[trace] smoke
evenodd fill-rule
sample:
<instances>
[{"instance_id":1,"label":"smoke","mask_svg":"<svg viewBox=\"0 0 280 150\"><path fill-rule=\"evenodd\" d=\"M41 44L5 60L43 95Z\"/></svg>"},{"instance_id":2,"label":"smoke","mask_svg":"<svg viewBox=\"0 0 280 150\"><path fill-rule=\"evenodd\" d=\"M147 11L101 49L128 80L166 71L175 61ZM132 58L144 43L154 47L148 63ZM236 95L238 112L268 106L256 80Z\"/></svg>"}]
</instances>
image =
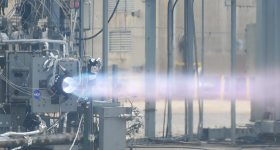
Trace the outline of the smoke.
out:
<instances>
[{"instance_id":1,"label":"smoke","mask_svg":"<svg viewBox=\"0 0 280 150\"><path fill-rule=\"evenodd\" d=\"M203 86L202 85L200 82L198 86L196 77L190 80L192 82L187 82L183 74L176 74L172 76L171 83L169 86L167 83L167 78L166 74L158 74L153 78L146 78L151 80L145 82L145 76L143 75L119 76L117 90L120 95L124 94L133 97L151 99L151 100L155 98L160 99L165 99L170 91L171 93L171 99L184 99L188 97L195 99L197 99L199 95L203 94L203 99L230 99L230 77L205 77ZM86 74L82 74L82 85L74 84L72 80L69 80L68 87L64 88L70 91L73 90L72 94L79 96L93 97L99 100L101 97L105 97L105 99L112 99L112 76L108 76L107 85L101 75L97 75L95 82L91 82L87 80L88 78ZM236 94L238 99L246 99L249 97L252 81L249 83L247 78L238 79L236 81ZM79 75L71 78L77 82L74 83L77 83L79 79ZM203 88L203 93L201 92L202 86ZM147 85L144 84L147 83Z\"/></svg>"}]
</instances>

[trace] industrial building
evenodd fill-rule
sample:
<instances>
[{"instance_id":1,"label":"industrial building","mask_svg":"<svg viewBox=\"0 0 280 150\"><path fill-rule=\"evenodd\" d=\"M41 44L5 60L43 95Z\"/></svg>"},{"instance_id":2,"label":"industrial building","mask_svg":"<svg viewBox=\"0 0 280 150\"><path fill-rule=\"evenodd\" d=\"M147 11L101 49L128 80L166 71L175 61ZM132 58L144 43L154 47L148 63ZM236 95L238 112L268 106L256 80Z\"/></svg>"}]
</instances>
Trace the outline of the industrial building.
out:
<instances>
[{"instance_id":1,"label":"industrial building","mask_svg":"<svg viewBox=\"0 0 280 150\"><path fill-rule=\"evenodd\" d=\"M0 149L7 150L81 150L194 149L280 149L280 103L279 98L280 76L280 0L275 0L0 0Z\"/></svg>"}]
</instances>

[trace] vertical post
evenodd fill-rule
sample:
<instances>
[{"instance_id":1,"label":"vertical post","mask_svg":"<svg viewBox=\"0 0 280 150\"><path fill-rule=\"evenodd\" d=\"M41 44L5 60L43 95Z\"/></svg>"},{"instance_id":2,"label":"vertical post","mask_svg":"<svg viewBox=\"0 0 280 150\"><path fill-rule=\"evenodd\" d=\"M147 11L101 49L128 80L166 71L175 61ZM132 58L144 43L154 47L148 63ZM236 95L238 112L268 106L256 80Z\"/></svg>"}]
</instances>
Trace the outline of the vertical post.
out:
<instances>
[{"instance_id":1,"label":"vertical post","mask_svg":"<svg viewBox=\"0 0 280 150\"><path fill-rule=\"evenodd\" d=\"M252 121L261 120L263 119L264 114L266 110L266 102L265 100L267 95L266 90L267 85L266 80L267 82L266 71L266 63L267 44L266 44L268 39L267 35L268 23L267 24L268 15L267 13L269 8L267 6L270 1L264 0L257 0L256 23L256 59L255 63L256 67L255 69L256 73L255 85L253 89L252 89L255 94L252 95L253 97L251 101L251 105L252 107L251 111L252 117Z\"/></svg>"},{"instance_id":2,"label":"vertical post","mask_svg":"<svg viewBox=\"0 0 280 150\"><path fill-rule=\"evenodd\" d=\"M83 37L84 33L84 0L80 0L80 8L79 12L80 10L80 16L79 14L80 18L80 26L81 24L80 28L79 37L80 38L79 43L79 50L80 54L79 54L82 61L83 63L84 59L84 41L80 39L84 38Z\"/></svg>"},{"instance_id":3,"label":"vertical post","mask_svg":"<svg viewBox=\"0 0 280 150\"><path fill-rule=\"evenodd\" d=\"M231 0L231 143L232 145L236 145L236 116L235 112L236 88L235 77L236 79L236 0Z\"/></svg>"},{"instance_id":4,"label":"vertical post","mask_svg":"<svg viewBox=\"0 0 280 150\"><path fill-rule=\"evenodd\" d=\"M88 86L87 87L87 92L91 93L89 99L88 97L89 103L90 101L88 112L89 110L88 118L89 118L88 120L89 132L92 136L94 133L93 127L94 129L93 123L94 125L93 116L93 100L95 95L96 97L96 94L91 92L92 88L88 88ZM93 74L92 74L91 70L91 66L89 66L87 67L88 79L88 83L87 85L90 85L92 87L96 86L96 79L94 78L89 77L95 75ZM89 149L92 150L94 149L94 142L90 140L89 143L90 141L89 145Z\"/></svg>"},{"instance_id":5,"label":"vertical post","mask_svg":"<svg viewBox=\"0 0 280 150\"><path fill-rule=\"evenodd\" d=\"M193 22L194 20L192 14L193 16L193 10L192 12L193 7L192 2L193 4L193 0L188 0L187 7L187 56L187 68L187 86L188 86L187 90L188 108L188 129L189 135L188 133L189 142L192 142L193 140L193 106L194 84L193 79L194 81L193 62L193 37L194 33L193 28L194 30Z\"/></svg>"},{"instance_id":6,"label":"vertical post","mask_svg":"<svg viewBox=\"0 0 280 150\"><path fill-rule=\"evenodd\" d=\"M150 137L155 137L155 102L156 100L155 95L156 89L155 85L156 75L155 69L156 70L155 60L156 52L156 0L146 0L145 7L145 56L146 60L145 67L145 136Z\"/></svg>"},{"instance_id":7,"label":"vertical post","mask_svg":"<svg viewBox=\"0 0 280 150\"><path fill-rule=\"evenodd\" d=\"M188 11L187 6L188 0L185 0L184 3L184 51L183 53L184 57L183 55L184 64L185 64L183 69L185 77L184 79L186 79L186 84L185 84L186 86L184 87L187 92L187 67L188 69L187 64L187 55L188 57L187 52L187 22L188 24L187 9ZM185 96L185 135L189 134L188 133L188 113L187 94Z\"/></svg>"},{"instance_id":8,"label":"vertical post","mask_svg":"<svg viewBox=\"0 0 280 150\"><path fill-rule=\"evenodd\" d=\"M113 65L112 72L112 102L114 103L118 102L117 88L118 76L118 65Z\"/></svg>"},{"instance_id":9,"label":"vertical post","mask_svg":"<svg viewBox=\"0 0 280 150\"><path fill-rule=\"evenodd\" d=\"M280 43L278 42L280 39L280 28L279 30L280 22L280 1L278 0L276 0L275 3L275 56L274 54L275 62L275 77L274 77L276 81L275 82L275 88L274 92L275 96L275 115L274 120L280 120L280 100L279 102L280 94L278 91L279 91L280 79L278 78L280 74Z\"/></svg>"},{"instance_id":10,"label":"vertical post","mask_svg":"<svg viewBox=\"0 0 280 150\"><path fill-rule=\"evenodd\" d=\"M103 60L102 73L104 85L107 87L108 77L108 0L103 0L103 35L102 44L103 48L102 57ZM106 97L105 95L103 99Z\"/></svg>"},{"instance_id":11,"label":"vertical post","mask_svg":"<svg viewBox=\"0 0 280 150\"><path fill-rule=\"evenodd\" d=\"M172 41L173 19L172 2L173 1L169 0L168 5L168 24L167 22L168 28L167 27L168 37L168 44L167 42L168 50L168 64L167 81L167 91L168 109L168 117L167 126L167 130L166 134L168 138L172 137L172 111L171 107L172 95L172 60Z\"/></svg>"},{"instance_id":12,"label":"vertical post","mask_svg":"<svg viewBox=\"0 0 280 150\"><path fill-rule=\"evenodd\" d=\"M92 27L91 25L92 29L92 37L94 34L94 0L92 0L92 18L91 16L92 22ZM92 58L93 56L93 37L92 39L92 43L91 41L92 47Z\"/></svg>"},{"instance_id":13,"label":"vertical post","mask_svg":"<svg viewBox=\"0 0 280 150\"><path fill-rule=\"evenodd\" d=\"M173 17L172 15L173 19L172 18L173 24L172 23L173 28L173 52L172 56L173 60L173 66L172 71L173 69L173 74L174 74L176 66L176 58L177 54L176 50L178 46L176 42L177 37L176 36L176 3L178 2L177 0L173 0L173 9L172 7L173 11L172 9ZM174 77L173 80L174 82Z\"/></svg>"},{"instance_id":14,"label":"vertical post","mask_svg":"<svg viewBox=\"0 0 280 150\"><path fill-rule=\"evenodd\" d=\"M89 99L90 103L89 108L89 113L88 118L89 116L89 123L88 121L89 127L89 132L92 136L94 134L93 127L93 122L94 124L93 119L93 106L92 102L93 98L91 96ZM90 142L89 146L89 150L93 150L94 148L94 141L88 141ZM93 83L93 81L90 82Z\"/></svg>"},{"instance_id":15,"label":"vertical post","mask_svg":"<svg viewBox=\"0 0 280 150\"><path fill-rule=\"evenodd\" d=\"M82 63L84 60L84 41L80 39L82 39L84 34L84 0L80 0L79 4L80 4L79 16L80 18L80 25L79 39L80 37L79 44L79 53ZM84 131L83 135L85 140L83 140L83 149L85 150L89 149L89 142L88 138L89 122L89 109L87 105L84 109Z\"/></svg>"},{"instance_id":16,"label":"vertical post","mask_svg":"<svg viewBox=\"0 0 280 150\"><path fill-rule=\"evenodd\" d=\"M199 83L200 87L199 86L200 93L199 91L201 100L200 108L201 110L200 114L201 128L202 130L200 132L200 138L201 138L203 127L203 107L204 91L204 86L203 88L204 82L204 0L202 0L202 41L201 58L201 62L202 70L201 68L200 82L202 83Z\"/></svg>"},{"instance_id":17,"label":"vertical post","mask_svg":"<svg viewBox=\"0 0 280 150\"><path fill-rule=\"evenodd\" d=\"M88 134L89 130L88 132L89 127L88 129L89 121L89 110L88 106L85 106L84 111L84 127L83 140L84 138L83 143L83 150L89 150L89 146L88 148L89 145Z\"/></svg>"},{"instance_id":18,"label":"vertical post","mask_svg":"<svg viewBox=\"0 0 280 150\"><path fill-rule=\"evenodd\" d=\"M60 15L60 7L55 3L57 2L49 0L48 4L48 8L50 13L48 16L48 22L52 24L51 25L59 24L60 17L59 13ZM58 39L60 36L55 32L53 31L57 30L54 28L60 28L60 25L59 27L54 27L52 30L48 30L48 38L51 39ZM56 49L58 47L59 49L60 45L59 44L51 43L50 44L50 49ZM55 18L56 19L51 19L51 18Z\"/></svg>"}]
</instances>

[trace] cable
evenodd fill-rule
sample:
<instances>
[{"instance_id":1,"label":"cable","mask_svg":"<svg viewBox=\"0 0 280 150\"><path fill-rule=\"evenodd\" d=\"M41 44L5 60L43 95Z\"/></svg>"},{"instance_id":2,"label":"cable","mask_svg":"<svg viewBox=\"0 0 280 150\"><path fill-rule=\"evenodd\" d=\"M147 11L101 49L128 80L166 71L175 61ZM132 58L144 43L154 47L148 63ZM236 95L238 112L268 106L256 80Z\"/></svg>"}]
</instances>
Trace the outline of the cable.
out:
<instances>
[{"instance_id":1,"label":"cable","mask_svg":"<svg viewBox=\"0 0 280 150\"><path fill-rule=\"evenodd\" d=\"M174 4L172 10L172 14L173 12L175 7L178 1L179 0L176 0Z\"/></svg>"},{"instance_id":2,"label":"cable","mask_svg":"<svg viewBox=\"0 0 280 150\"><path fill-rule=\"evenodd\" d=\"M119 95L124 95L129 102L130 102L132 108L133 110L133 105L131 101L127 95L123 93L119 93Z\"/></svg>"},{"instance_id":3,"label":"cable","mask_svg":"<svg viewBox=\"0 0 280 150\"><path fill-rule=\"evenodd\" d=\"M50 0L48 0L50 6L56 18L60 25L64 30L64 34L66 35L66 31L64 27L61 23L56 14L53 8L51 2L50 4Z\"/></svg>"},{"instance_id":4,"label":"cable","mask_svg":"<svg viewBox=\"0 0 280 150\"><path fill-rule=\"evenodd\" d=\"M48 13L51 17L50 17L55 24L56 28L57 26L59 31L60 31L60 29L57 24L57 20L56 22L53 16L52 16L49 10L44 3L39 0L36 1L38 1L44 6ZM52 30L52 31L56 32L57 31ZM51 29L48 28L48 30L51 30ZM57 32L57 33L61 34L59 32ZM36 9L36 8L35 7L35 9ZM39 14L40 14L40 13L39 12ZM60 21L59 22L60 24ZM62 36L63 38L63 35Z\"/></svg>"},{"instance_id":5,"label":"cable","mask_svg":"<svg viewBox=\"0 0 280 150\"><path fill-rule=\"evenodd\" d=\"M80 128L82 120L83 120L84 114L83 114L80 121L76 135L70 148L68 149L71 150L74 145L78 135Z\"/></svg>"},{"instance_id":6,"label":"cable","mask_svg":"<svg viewBox=\"0 0 280 150\"><path fill-rule=\"evenodd\" d=\"M193 8L194 0L193 0L192 7L192 12L193 26L194 30L193 34L194 40L195 56L195 65L196 63L195 67L197 75L197 88L199 89L200 75L199 77L198 69L198 65L197 50L196 38L195 27L194 13ZM201 136L202 128L201 130L202 126L201 125L203 120L201 118L202 109L203 105L201 104L201 100L199 94L199 90L198 90L197 90L199 109L199 121L197 135L198 133L198 140L200 140Z\"/></svg>"},{"instance_id":7,"label":"cable","mask_svg":"<svg viewBox=\"0 0 280 150\"><path fill-rule=\"evenodd\" d=\"M5 75L0 74L0 78L10 85L12 87L22 93L29 95L33 95L33 93L24 89L21 89L23 88L15 84L4 76ZM54 93L53 95L49 97L41 96L43 98L50 99L51 97L55 95ZM31 89L35 89L33 88L28 88Z\"/></svg>"},{"instance_id":8,"label":"cable","mask_svg":"<svg viewBox=\"0 0 280 150\"><path fill-rule=\"evenodd\" d=\"M166 98L164 111L164 115L163 128L163 139L164 137L165 123L166 113L166 109L168 98ZM172 10L171 14L172 12L171 17L172 15L171 19L173 23L174 20L173 18L174 10L174 9L178 1L179 0L176 0L173 6L172 5ZM168 8L169 10L169 6L173 4L172 3L171 0L169 0L168 4ZM168 125L167 123L166 130L166 136L167 138L168 129ZM168 89L167 87L166 91L167 89L166 94L168 90ZM172 28L172 33L173 31L173 26ZM173 38L173 35L169 35L172 36ZM169 72L168 75L169 77ZM169 70L169 67L168 68Z\"/></svg>"},{"instance_id":9,"label":"cable","mask_svg":"<svg viewBox=\"0 0 280 150\"><path fill-rule=\"evenodd\" d=\"M74 38L77 40L88 40L94 38L100 34L102 31L103 33L103 27L99 32L91 37L85 38ZM120 0L118 0L112 14L111 15L108 21L108 25L109 24L113 16L114 15L117 8Z\"/></svg>"},{"instance_id":10,"label":"cable","mask_svg":"<svg viewBox=\"0 0 280 150\"><path fill-rule=\"evenodd\" d=\"M35 12L37 16L37 12L38 13L41 15L42 15L37 8L38 7L36 7L28 0L24 0L24 1L20 3L16 3L13 7L8 13L7 15L9 15L12 11L13 13L13 10L17 9L18 6L22 6L25 2L28 2L36 11L31 12L27 19L28 20L31 16L31 14ZM36 0L42 4L39 5L43 5L45 7L49 14L50 14L50 13L46 6L39 0ZM33 25L29 23L30 22L24 21L24 24L23 23L20 27L24 26L26 24L28 24ZM57 23L54 19L53 17L49 18L53 21L54 21L54 22L57 27L59 26L55 23ZM0 30L1 31L3 31L7 29L9 27L4 28L6 29ZM55 32L61 35L59 32L53 31ZM25 8L23 12L24 14L25 10ZM59 28L58 29L59 31ZM63 35L62 36L63 38Z\"/></svg>"}]
</instances>

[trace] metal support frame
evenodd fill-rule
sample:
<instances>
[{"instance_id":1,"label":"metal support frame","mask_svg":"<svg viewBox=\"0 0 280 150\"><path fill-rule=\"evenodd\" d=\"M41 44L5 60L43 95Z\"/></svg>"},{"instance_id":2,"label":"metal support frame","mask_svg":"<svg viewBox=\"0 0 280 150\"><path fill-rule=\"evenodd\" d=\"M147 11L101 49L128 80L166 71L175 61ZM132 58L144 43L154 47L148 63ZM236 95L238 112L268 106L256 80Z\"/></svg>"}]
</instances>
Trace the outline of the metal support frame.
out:
<instances>
[{"instance_id":1,"label":"metal support frame","mask_svg":"<svg viewBox=\"0 0 280 150\"><path fill-rule=\"evenodd\" d=\"M50 0L48 4L47 2L48 9L50 10L50 14L48 14L48 22L52 25L53 25L57 24L58 23L54 20L50 18L57 18L55 19L60 20L60 7L55 3L57 2L53 1ZM54 28L53 30L49 30L48 33L48 38L51 39L58 39L60 38L60 34L59 36L56 32L52 31L55 30ZM60 45L55 43L50 43L50 49L59 49ZM57 28L56 26L55 28Z\"/></svg>"},{"instance_id":2,"label":"metal support frame","mask_svg":"<svg viewBox=\"0 0 280 150\"><path fill-rule=\"evenodd\" d=\"M202 67L200 77L200 82L202 83L198 83L199 87L198 86L200 98L201 103L200 101L200 103L199 110L200 108L199 118L200 120L199 121L201 122L200 127L200 133L198 138L201 139L203 127L203 102L204 96L203 92L204 92L203 88L204 82L203 83L204 75L204 0L202 0L202 41L201 45L202 43L201 54L201 61Z\"/></svg>"},{"instance_id":3,"label":"metal support frame","mask_svg":"<svg viewBox=\"0 0 280 150\"><path fill-rule=\"evenodd\" d=\"M275 61L275 84L276 84L274 92L275 92L275 115L274 120L280 120L280 102L279 100L280 96L279 89L280 81L279 77L280 73L280 41L279 43L280 37L280 28L279 30L280 22L280 1L278 0L276 0L275 3L275 53L274 57Z\"/></svg>"},{"instance_id":4,"label":"metal support frame","mask_svg":"<svg viewBox=\"0 0 280 150\"><path fill-rule=\"evenodd\" d=\"M88 131L89 127L89 119L90 121L89 116L89 109L87 105L85 109L84 107L84 125L83 140L83 150L89 150L89 142L88 138L89 134L89 129Z\"/></svg>"},{"instance_id":5,"label":"metal support frame","mask_svg":"<svg viewBox=\"0 0 280 150\"><path fill-rule=\"evenodd\" d=\"M93 111L93 101L92 101L94 96L96 96L92 94L92 96L88 99L90 100L89 117L89 126L90 134L93 135L94 133L94 126ZM96 144L92 141L90 141L89 148L90 150L94 150L94 145ZM96 82L95 79L93 80L89 80L89 85L96 85L95 82ZM94 0L92 0L92 16L94 16ZM94 17L90 18L92 19L92 35L94 31L94 29L93 31L94 27ZM92 40L92 58L93 56L93 38Z\"/></svg>"},{"instance_id":6,"label":"metal support frame","mask_svg":"<svg viewBox=\"0 0 280 150\"><path fill-rule=\"evenodd\" d=\"M145 67L145 116L145 136L150 137L150 138L155 137L155 108L156 96L155 98L156 89L155 85L156 79L156 67L155 63L156 57L156 0L146 0L145 7L145 56L146 60Z\"/></svg>"},{"instance_id":7,"label":"metal support frame","mask_svg":"<svg viewBox=\"0 0 280 150\"><path fill-rule=\"evenodd\" d=\"M252 110L251 111L252 116L251 121L262 120L265 110L265 105L266 101L264 101L265 97L265 92L266 86L262 86L266 84L265 78L266 80L265 73L266 75L265 70L266 65L265 63L265 59L266 51L265 53L266 47L266 37L267 21L266 23L267 1L265 0L257 0L257 9L256 14L257 12L256 23L256 61L256 78L255 85L256 85L253 90L254 93L253 98L251 101Z\"/></svg>"},{"instance_id":8,"label":"metal support frame","mask_svg":"<svg viewBox=\"0 0 280 150\"><path fill-rule=\"evenodd\" d=\"M168 5L168 19L167 23L168 41L167 45L168 49L168 64L167 81L167 92L168 110L168 116L166 137L170 138L171 136L172 138L172 104L171 106L172 98L172 70L173 65L172 54L172 46L173 28L173 17L172 2L173 1L169 0Z\"/></svg>"},{"instance_id":9,"label":"metal support frame","mask_svg":"<svg viewBox=\"0 0 280 150\"><path fill-rule=\"evenodd\" d=\"M112 103L114 103L118 102L117 88L118 80L118 65L113 65L112 72Z\"/></svg>"},{"instance_id":10,"label":"metal support frame","mask_svg":"<svg viewBox=\"0 0 280 150\"><path fill-rule=\"evenodd\" d=\"M194 33L193 18L193 0L187 0L187 5L186 3L187 11L187 20L187 46L186 44L187 52L187 93L188 111L188 134L189 142L192 142L193 140L193 103L194 85L194 81L193 62L193 37Z\"/></svg>"},{"instance_id":11,"label":"metal support frame","mask_svg":"<svg viewBox=\"0 0 280 150\"><path fill-rule=\"evenodd\" d=\"M187 52L187 22L188 24L187 15L187 1L189 0L185 0L184 3L184 46L183 59L185 64L187 64L187 55L188 57ZM188 133L188 110L187 95L185 95L185 135L189 134ZM187 75L187 65L184 65L183 71L185 75L186 73ZM187 78L185 78L186 80L185 90L187 91Z\"/></svg>"},{"instance_id":12,"label":"metal support frame","mask_svg":"<svg viewBox=\"0 0 280 150\"><path fill-rule=\"evenodd\" d=\"M99 110L99 150L125 150L126 148L126 138L125 140L126 134L126 120L119 117L118 116L122 114L131 114L132 112L131 108L129 113L126 107L100 107L102 108L95 107L94 110Z\"/></svg>"},{"instance_id":13,"label":"metal support frame","mask_svg":"<svg viewBox=\"0 0 280 150\"><path fill-rule=\"evenodd\" d=\"M94 134L93 125L94 124L93 119L93 109L92 102L93 98L91 98L93 97L89 98L90 102L89 109L89 131L90 135L93 135ZM94 142L90 140L89 143L90 141L89 145L89 149L92 150L94 149Z\"/></svg>"},{"instance_id":14,"label":"metal support frame","mask_svg":"<svg viewBox=\"0 0 280 150\"><path fill-rule=\"evenodd\" d=\"M102 44L103 48L102 55L103 62L102 71L103 81L105 86L107 86L108 82L108 0L103 0L103 31ZM105 99L106 95L105 97L102 98Z\"/></svg>"},{"instance_id":15,"label":"metal support frame","mask_svg":"<svg viewBox=\"0 0 280 150\"><path fill-rule=\"evenodd\" d=\"M84 33L84 0L80 0L80 11L79 9L80 16L79 14L80 18L80 24L81 26L80 25L79 39L80 37L79 42L79 50L80 54L79 54L82 61L83 63L84 59L84 41L82 39L84 36L83 37Z\"/></svg>"},{"instance_id":16,"label":"metal support frame","mask_svg":"<svg viewBox=\"0 0 280 150\"><path fill-rule=\"evenodd\" d=\"M236 94L236 57L236 0L231 0L231 143L232 145L236 145L236 112L235 108Z\"/></svg>"},{"instance_id":17,"label":"metal support frame","mask_svg":"<svg viewBox=\"0 0 280 150\"><path fill-rule=\"evenodd\" d=\"M94 5L95 7L94 2L94 0L92 0L92 15L93 17L91 18L92 20L92 27L91 25L92 29L91 28L92 31L92 36L94 34ZM93 41L93 37L91 41L92 49L92 54L91 52L93 58L93 49L94 51L93 44L94 46Z\"/></svg>"}]
</instances>

